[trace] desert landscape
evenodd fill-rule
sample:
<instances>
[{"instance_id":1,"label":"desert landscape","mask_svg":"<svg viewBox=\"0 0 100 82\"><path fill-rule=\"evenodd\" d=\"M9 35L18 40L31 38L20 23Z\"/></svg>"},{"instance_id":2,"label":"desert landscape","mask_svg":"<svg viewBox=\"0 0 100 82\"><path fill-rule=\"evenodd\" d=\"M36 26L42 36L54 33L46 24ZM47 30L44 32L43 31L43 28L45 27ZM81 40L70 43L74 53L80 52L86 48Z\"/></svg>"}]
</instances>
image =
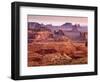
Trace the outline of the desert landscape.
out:
<instances>
[{"instance_id":1,"label":"desert landscape","mask_svg":"<svg viewBox=\"0 0 100 82\"><path fill-rule=\"evenodd\" d=\"M79 24L75 24L73 25L72 23L66 22L65 23L60 25L46 24L41 23L37 22L29 22L28 20L28 65L29 67L34 66L40 66L57 65L70 65L83 64L87 64L88 62L88 49L87 34L88 36L87 30L87 26L83 26Z\"/></svg>"}]
</instances>

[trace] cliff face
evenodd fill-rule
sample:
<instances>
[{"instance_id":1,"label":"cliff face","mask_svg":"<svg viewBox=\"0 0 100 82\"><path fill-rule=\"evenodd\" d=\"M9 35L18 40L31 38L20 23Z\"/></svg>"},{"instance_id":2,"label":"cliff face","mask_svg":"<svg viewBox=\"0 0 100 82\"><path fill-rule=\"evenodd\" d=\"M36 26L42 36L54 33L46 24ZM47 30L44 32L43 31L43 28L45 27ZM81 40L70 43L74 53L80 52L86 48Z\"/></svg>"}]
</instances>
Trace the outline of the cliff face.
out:
<instances>
[{"instance_id":1,"label":"cliff face","mask_svg":"<svg viewBox=\"0 0 100 82\"><path fill-rule=\"evenodd\" d=\"M42 42L36 43L38 42L34 42L30 45L29 46L29 51L28 49L29 53L29 57L28 55L29 59L28 62L29 60L29 66L33 66L46 65L53 65L62 64L66 64L71 61L72 58L70 57L70 53L71 55L74 50L75 52L75 47L71 45L69 41L68 43L62 42ZM31 53L29 52L32 51Z\"/></svg>"},{"instance_id":2,"label":"cliff face","mask_svg":"<svg viewBox=\"0 0 100 82\"><path fill-rule=\"evenodd\" d=\"M32 29L28 29L28 66L37 66L54 65L62 65L79 64L87 64L88 59L87 58L87 46L85 46L85 42L79 42L76 40L80 40L83 36L85 36L83 32L82 33L78 31L77 27L75 25L71 31L65 31L59 28L59 30L54 30L50 29L46 27L41 27L41 25L36 23L35 23L33 24L32 25L33 26L39 26L37 27L32 27ZM68 23L68 24L67 23L62 26L70 25L68 26L72 26L72 25ZM48 25L48 27L52 26L53 25ZM30 23L30 28L31 26L31 25ZM44 26L43 24L42 26ZM58 29L58 27L56 28Z\"/></svg>"},{"instance_id":3,"label":"cliff face","mask_svg":"<svg viewBox=\"0 0 100 82\"><path fill-rule=\"evenodd\" d=\"M65 40L67 41L46 41L46 42L44 41L34 42L28 45L28 66L38 66L53 65L62 65L66 64L64 65L77 64L86 64L87 62L87 49L85 45L83 44L85 43L78 44L80 43L74 43L69 39Z\"/></svg>"}]
</instances>

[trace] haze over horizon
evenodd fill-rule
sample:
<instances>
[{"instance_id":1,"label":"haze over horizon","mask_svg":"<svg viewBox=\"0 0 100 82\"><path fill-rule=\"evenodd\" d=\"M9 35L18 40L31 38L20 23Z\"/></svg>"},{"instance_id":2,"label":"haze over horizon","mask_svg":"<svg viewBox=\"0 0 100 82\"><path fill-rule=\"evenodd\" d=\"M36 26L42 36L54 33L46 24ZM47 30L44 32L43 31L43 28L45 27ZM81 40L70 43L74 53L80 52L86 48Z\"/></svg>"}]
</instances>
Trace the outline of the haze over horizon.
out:
<instances>
[{"instance_id":1,"label":"haze over horizon","mask_svg":"<svg viewBox=\"0 0 100 82\"><path fill-rule=\"evenodd\" d=\"M42 24L42 23L46 25L47 24L51 24L56 26L61 25L67 22L70 23L74 24L72 25L76 24L80 24L82 26L87 26L88 24L88 17L83 17L69 16L54 16L48 15L50 16L44 15L28 15L27 17L27 21L30 22L37 22L41 24Z\"/></svg>"}]
</instances>

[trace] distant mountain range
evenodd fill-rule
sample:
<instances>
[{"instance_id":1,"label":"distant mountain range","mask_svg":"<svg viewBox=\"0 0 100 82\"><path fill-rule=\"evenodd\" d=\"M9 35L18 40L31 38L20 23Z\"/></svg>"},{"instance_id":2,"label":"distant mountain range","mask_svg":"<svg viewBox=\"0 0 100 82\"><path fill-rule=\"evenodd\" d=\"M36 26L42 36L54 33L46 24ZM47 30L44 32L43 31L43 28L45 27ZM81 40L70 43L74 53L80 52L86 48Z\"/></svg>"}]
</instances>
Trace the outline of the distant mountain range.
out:
<instances>
[{"instance_id":1,"label":"distant mountain range","mask_svg":"<svg viewBox=\"0 0 100 82\"><path fill-rule=\"evenodd\" d=\"M72 26L72 23L65 23L60 26Z\"/></svg>"},{"instance_id":2,"label":"distant mountain range","mask_svg":"<svg viewBox=\"0 0 100 82\"><path fill-rule=\"evenodd\" d=\"M51 24L48 24L44 25L46 24L41 24L37 22L28 22L28 28L31 29L41 29L43 27L53 30L57 30L60 29L64 30L68 30L79 31L77 30L81 31L85 31L86 33L87 29L87 26L82 26L79 24L72 25L72 23L67 22L59 26L55 26Z\"/></svg>"}]
</instances>

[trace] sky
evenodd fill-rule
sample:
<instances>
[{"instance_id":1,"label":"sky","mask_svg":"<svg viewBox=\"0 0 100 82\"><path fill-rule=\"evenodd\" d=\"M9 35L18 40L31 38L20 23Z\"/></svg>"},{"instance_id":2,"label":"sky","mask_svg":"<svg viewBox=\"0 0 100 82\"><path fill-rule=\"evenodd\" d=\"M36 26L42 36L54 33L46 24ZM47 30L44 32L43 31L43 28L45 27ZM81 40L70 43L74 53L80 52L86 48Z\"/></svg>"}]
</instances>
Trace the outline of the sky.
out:
<instances>
[{"instance_id":1,"label":"sky","mask_svg":"<svg viewBox=\"0 0 100 82\"><path fill-rule=\"evenodd\" d=\"M46 24L51 24L57 26L57 25L61 25L67 22L72 23L74 25L75 24L79 24L83 26L87 26L88 22L88 18L87 17L83 17L69 16L55 16L41 15L28 15L27 18L28 22L37 22L41 24L41 23Z\"/></svg>"}]
</instances>

